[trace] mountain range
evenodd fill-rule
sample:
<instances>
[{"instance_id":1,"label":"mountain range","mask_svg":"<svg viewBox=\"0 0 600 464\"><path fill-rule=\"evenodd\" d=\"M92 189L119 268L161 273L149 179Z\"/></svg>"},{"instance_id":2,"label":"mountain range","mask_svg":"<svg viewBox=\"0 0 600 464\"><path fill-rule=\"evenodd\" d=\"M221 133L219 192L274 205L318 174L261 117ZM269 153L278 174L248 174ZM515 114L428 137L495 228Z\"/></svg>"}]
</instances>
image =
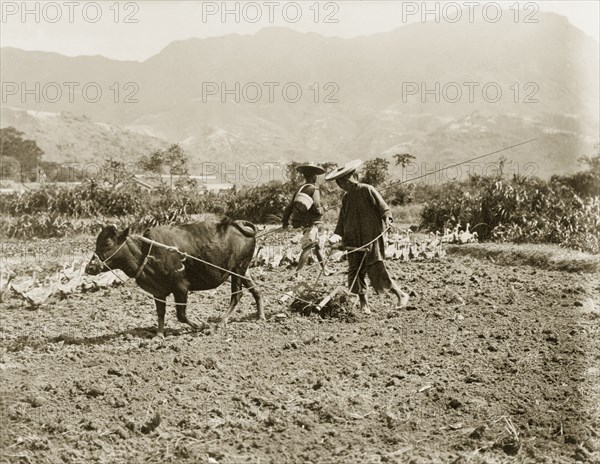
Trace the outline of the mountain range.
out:
<instances>
[{"instance_id":1,"label":"mountain range","mask_svg":"<svg viewBox=\"0 0 600 464\"><path fill-rule=\"evenodd\" d=\"M0 48L2 91L1 127L12 125L36 139L50 161L97 161L100 156L131 160L170 143L180 143L190 156L192 170L201 171L203 163L286 162L292 160L343 161L410 152L422 169L463 160L537 137L536 141L503 154L522 169L535 169L540 176L577 170L577 157L597 153L599 108L599 44L559 15L540 12L538 23L516 23L508 18L492 24L481 20L470 23L413 23L385 33L346 39L329 37L282 28L266 28L253 35L236 35L173 42L144 62L118 61L99 56L68 57L53 53ZM23 96L23 83L35 92Z\"/></svg>"}]
</instances>

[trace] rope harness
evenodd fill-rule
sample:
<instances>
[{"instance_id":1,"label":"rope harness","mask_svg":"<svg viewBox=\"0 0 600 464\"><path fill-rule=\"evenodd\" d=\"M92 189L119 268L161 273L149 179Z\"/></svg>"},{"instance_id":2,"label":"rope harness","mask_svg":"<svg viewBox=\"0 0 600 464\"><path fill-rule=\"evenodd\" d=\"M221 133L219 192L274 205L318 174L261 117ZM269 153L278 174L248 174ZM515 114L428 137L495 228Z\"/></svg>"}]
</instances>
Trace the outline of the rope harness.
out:
<instances>
[{"instance_id":1,"label":"rope harness","mask_svg":"<svg viewBox=\"0 0 600 464\"><path fill-rule=\"evenodd\" d=\"M126 243L128 239L126 239L109 257L104 260L101 259L99 255L95 252L94 251L93 256L97 258L102 264L104 266L110 269L108 265L105 263L108 261L117 254Z\"/></svg>"},{"instance_id":2,"label":"rope harness","mask_svg":"<svg viewBox=\"0 0 600 464\"><path fill-rule=\"evenodd\" d=\"M127 283L127 280L123 279L117 272L106 263L119 252L127 242L130 237L128 236L118 248L109 257L104 260L101 259L99 255L95 252L93 254L94 257L116 277L123 283ZM154 243L150 243L150 247L144 259L136 272L135 277L134 275L133 280L137 280L142 273L149 259L154 257L151 256L152 248L154 245ZM162 303L167 304L167 301L156 297L152 295L154 300ZM145 295L147 293L135 287L134 288L135 290ZM182 271L186 268L182 264L182 268L175 271L177 272ZM174 302L175 305L185 305L188 303L180 303Z\"/></svg>"},{"instance_id":3,"label":"rope harness","mask_svg":"<svg viewBox=\"0 0 600 464\"><path fill-rule=\"evenodd\" d=\"M179 255L225 272L231 275L245 279L247 276L239 274L210 262L200 258L181 251L176 247L164 244L139 235L127 236L124 242L107 258L103 261L95 251L93 255L122 282L128 282L122 278L106 263L119 252L131 237L136 238L150 245L149 250L136 272L134 280L137 280L142 273L147 263L150 258L156 259L151 256L152 247L154 246L178 253ZM371 245L381 238L392 226L390 225L384 231L371 241L364 245L350 249L345 250L343 257L353 253L364 251L364 255L354 280L350 288L352 288L358 276L358 272L362 266ZM280 293L280 289L264 283L258 283L254 282L254 286L247 288L249 290L260 287ZM322 269L316 280L311 287L314 288L323 274ZM296 296L296 299L310 305L314 303ZM167 301L156 297L152 295L152 298L156 301L167 304ZM175 305L185 306L188 303L180 303L174 302ZM332 253L330 253L324 261L324 265L328 261ZM231 293L231 295L243 292L244 289ZM143 290L133 287L145 295L147 294ZM177 272L185 270L184 264ZM321 265L321 263L316 263L316 265Z\"/></svg>"},{"instance_id":4,"label":"rope harness","mask_svg":"<svg viewBox=\"0 0 600 464\"><path fill-rule=\"evenodd\" d=\"M149 250L147 254L139 268L134 277L134 281L135 279L137 281L138 278L142 273L151 255L153 244L150 244Z\"/></svg>"},{"instance_id":5,"label":"rope harness","mask_svg":"<svg viewBox=\"0 0 600 464\"><path fill-rule=\"evenodd\" d=\"M137 235L132 236L128 236L124 242L119 246L117 250L110 255L106 260L102 260L94 251L94 256L111 272L122 282L125 283L128 281L120 277L107 263L124 245L131 237L136 238L151 245L149 252L137 272L135 279L139 277L149 258L152 246L154 246L178 253L186 258L194 260L225 272L231 275L246 279L247 277L230 270L224 268L215 264L197 257L181 251L177 247L171 246ZM279 292L279 289L263 283L258 285L256 282L254 286L248 288L248 290L258 287L262 287ZM167 304L167 301L156 297L152 294L152 298L156 301ZM135 290L146 295L146 292L134 286ZM180 303L174 302L175 305L185 306L188 303ZM186 269L184 264L181 268L176 271L182 271ZM232 292L232 294L241 293L243 290L236 292ZM308 304L312 303L305 300L300 300Z\"/></svg>"},{"instance_id":6,"label":"rope harness","mask_svg":"<svg viewBox=\"0 0 600 464\"><path fill-rule=\"evenodd\" d=\"M390 223L387 228L376 237L370 241L366 244L359 247L347 247L342 256L347 256L350 254L358 252L363 252L364 254L363 258L357 272L357 276L363 264L366 257L366 253L370 251L371 246L387 233L393 226ZM316 286L323 274L325 268L331 257L333 253L333 248L323 262L322 269L317 278L313 284L313 288ZM317 263L315 264L308 267L311 267L317 265L321 265L321 263ZM349 287L352 288L355 282Z\"/></svg>"}]
</instances>

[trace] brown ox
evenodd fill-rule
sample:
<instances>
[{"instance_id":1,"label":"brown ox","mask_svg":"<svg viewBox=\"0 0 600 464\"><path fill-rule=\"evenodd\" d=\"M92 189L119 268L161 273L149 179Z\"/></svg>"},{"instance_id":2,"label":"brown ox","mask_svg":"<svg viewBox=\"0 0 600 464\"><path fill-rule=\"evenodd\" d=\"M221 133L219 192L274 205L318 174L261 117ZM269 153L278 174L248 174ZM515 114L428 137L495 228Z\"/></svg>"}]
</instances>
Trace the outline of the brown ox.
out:
<instances>
[{"instance_id":1,"label":"brown ox","mask_svg":"<svg viewBox=\"0 0 600 464\"><path fill-rule=\"evenodd\" d=\"M129 235L129 227L120 232L114 225L104 227L97 238L94 256L86 267L86 273L93 275L113 269L120 269L128 276L135 279L140 287L154 296L158 319L157 335L164 337L165 298L173 293L177 309L177 319L197 329L199 325L189 320L186 314L188 292L215 289L231 277L231 298L229 308L221 319L222 325L226 326L228 319L241 298L242 286L248 288L256 301L258 319L265 320L262 298L248 272L248 267L254 255L256 228L251 222L225 220L218 222L197 222L169 227L155 227L145 230L143 237L176 248L180 251L205 261L205 263L186 257L175 251L144 241L141 237Z\"/></svg>"}]
</instances>

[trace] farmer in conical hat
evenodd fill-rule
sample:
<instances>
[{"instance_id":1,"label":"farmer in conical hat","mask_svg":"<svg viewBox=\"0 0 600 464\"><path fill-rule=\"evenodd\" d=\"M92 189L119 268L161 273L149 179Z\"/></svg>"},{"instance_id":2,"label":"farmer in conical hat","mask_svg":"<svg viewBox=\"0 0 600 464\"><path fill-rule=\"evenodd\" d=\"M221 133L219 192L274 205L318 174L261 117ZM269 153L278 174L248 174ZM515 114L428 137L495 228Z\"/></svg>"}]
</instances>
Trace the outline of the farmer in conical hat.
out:
<instances>
[{"instance_id":1,"label":"farmer in conical hat","mask_svg":"<svg viewBox=\"0 0 600 464\"><path fill-rule=\"evenodd\" d=\"M296 277L306 263L311 253L314 253L318 261L321 265L325 274L330 275L325 266L325 264L318 239L319 227L322 223L323 209L321 205L319 188L316 184L318 175L325 173L325 169L315 163L307 163L297 167L296 170L304 176L305 182L296 192L283 214L282 223L283 227L287 228L291 219L291 225L295 228L303 228L303 236L300 242L302 250L296 272Z\"/></svg>"},{"instance_id":2,"label":"farmer in conical hat","mask_svg":"<svg viewBox=\"0 0 600 464\"><path fill-rule=\"evenodd\" d=\"M369 315L370 310L366 293L366 278L367 274L376 292L390 291L398 298L398 307L407 306L409 295L400 290L396 282L391 279L384 263L385 255L385 242L382 234L393 222L390 208L379 193L373 186L358 182L356 171L362 164L362 160L355 160L331 172L325 177L326 181L335 181L340 188L345 191L334 235L330 238L331 242L341 241L347 253L349 267L348 284L351 292L359 295L362 310Z\"/></svg>"}]
</instances>

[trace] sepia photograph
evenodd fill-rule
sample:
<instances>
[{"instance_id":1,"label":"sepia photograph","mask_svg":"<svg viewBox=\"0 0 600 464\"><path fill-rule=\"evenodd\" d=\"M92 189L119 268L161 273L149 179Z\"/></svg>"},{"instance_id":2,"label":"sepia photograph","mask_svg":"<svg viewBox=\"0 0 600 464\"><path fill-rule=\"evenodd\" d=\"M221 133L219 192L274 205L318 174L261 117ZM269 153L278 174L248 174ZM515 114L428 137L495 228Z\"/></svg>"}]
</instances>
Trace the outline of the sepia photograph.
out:
<instances>
[{"instance_id":1,"label":"sepia photograph","mask_svg":"<svg viewBox=\"0 0 600 464\"><path fill-rule=\"evenodd\" d=\"M600 463L600 3L596 0L340 0L334 1L0 0L0 464L127 463L274 464L538 464Z\"/></svg>"}]
</instances>

